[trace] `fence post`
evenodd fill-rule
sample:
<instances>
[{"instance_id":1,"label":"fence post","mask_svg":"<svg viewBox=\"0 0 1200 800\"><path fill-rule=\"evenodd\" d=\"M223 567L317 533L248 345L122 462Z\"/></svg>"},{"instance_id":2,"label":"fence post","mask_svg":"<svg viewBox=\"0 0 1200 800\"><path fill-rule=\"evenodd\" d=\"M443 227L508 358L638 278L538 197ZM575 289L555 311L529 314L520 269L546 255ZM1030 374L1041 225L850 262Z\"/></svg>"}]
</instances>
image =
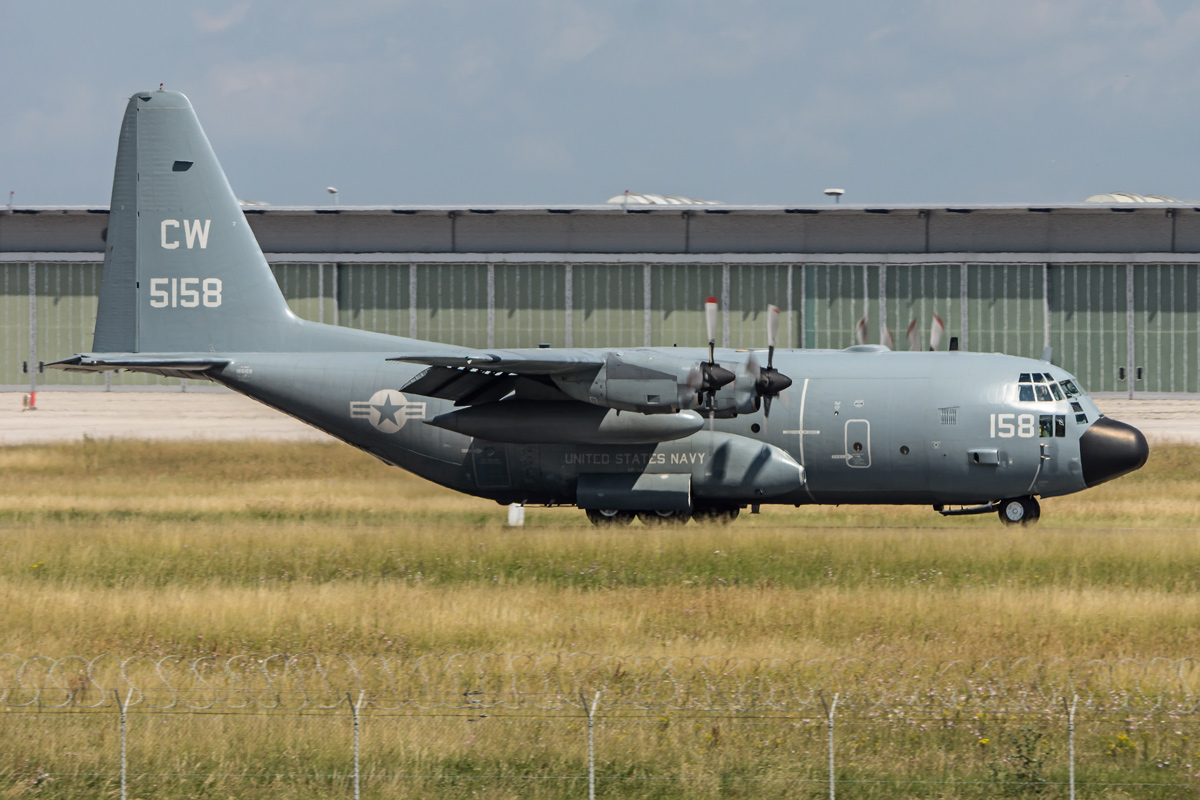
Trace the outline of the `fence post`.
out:
<instances>
[{"instance_id":1,"label":"fence post","mask_svg":"<svg viewBox=\"0 0 1200 800\"><path fill-rule=\"evenodd\" d=\"M829 783L829 800L835 800L835 740L834 736L835 730L835 717L836 707L839 697L839 693L835 693L830 704L826 702L822 693L820 698L825 710L828 730L828 761Z\"/></svg>"},{"instance_id":2,"label":"fence post","mask_svg":"<svg viewBox=\"0 0 1200 800\"><path fill-rule=\"evenodd\" d=\"M127 701L123 702L118 689L113 690L119 712L120 724L120 794L121 800L127 800Z\"/></svg>"},{"instance_id":3,"label":"fence post","mask_svg":"<svg viewBox=\"0 0 1200 800\"><path fill-rule=\"evenodd\" d=\"M347 700L352 714L353 740L354 784L354 800L360 800L361 777L360 766L360 713L364 697L364 690L360 690L358 701L355 703L350 693L347 691Z\"/></svg>"},{"instance_id":4,"label":"fence post","mask_svg":"<svg viewBox=\"0 0 1200 800\"><path fill-rule=\"evenodd\" d=\"M36 409L37 375L37 268L37 263L30 261L28 268L29 294L28 303L29 342L28 373L30 381L30 409Z\"/></svg>"},{"instance_id":5,"label":"fence post","mask_svg":"<svg viewBox=\"0 0 1200 800\"><path fill-rule=\"evenodd\" d=\"M589 789L588 794L589 800L595 800L595 765L594 742L594 721L602 691L596 693L590 705L583 690L580 690L580 697L582 706L587 717L588 754L588 769Z\"/></svg>"},{"instance_id":6,"label":"fence post","mask_svg":"<svg viewBox=\"0 0 1200 800\"><path fill-rule=\"evenodd\" d=\"M1069 800L1075 800L1076 796L1075 781L1075 719L1078 696L1074 695L1069 705L1068 705L1064 696L1063 701L1067 713L1068 727L1069 782Z\"/></svg>"}]
</instances>

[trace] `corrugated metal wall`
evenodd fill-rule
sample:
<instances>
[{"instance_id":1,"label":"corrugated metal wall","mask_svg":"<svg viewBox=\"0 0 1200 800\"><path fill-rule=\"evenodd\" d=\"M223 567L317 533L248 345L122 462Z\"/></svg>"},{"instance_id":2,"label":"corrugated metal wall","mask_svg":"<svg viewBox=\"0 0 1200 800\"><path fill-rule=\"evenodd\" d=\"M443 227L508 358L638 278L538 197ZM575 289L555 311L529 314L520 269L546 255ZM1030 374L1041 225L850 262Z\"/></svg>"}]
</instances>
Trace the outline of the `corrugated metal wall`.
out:
<instances>
[{"instance_id":1,"label":"corrugated metal wall","mask_svg":"<svg viewBox=\"0 0 1200 800\"><path fill-rule=\"evenodd\" d=\"M1091 391L1148 392L1200 392L1200 264L888 263L760 263L614 262L464 263L445 261L356 263L279 262L271 265L290 306L302 318L474 347L703 345L702 300L712 294L722 301L719 345L741 347L764 345L763 313L770 302L785 310L780 338L795 347L840 348L854 344L856 324L866 316L868 342L880 342L882 320L898 349L908 349L906 331L914 319L925 343L935 314L945 323L942 350L957 335L963 349L1039 356L1047 340L1055 349L1055 362L1074 372ZM0 262L0 386L18 388L30 385L22 366L30 357L30 314L36 318L36 362L53 360L90 349L101 266L99 262ZM50 370L36 377L40 387L178 385L176 381L140 375L89 376ZM31 309L30 276L36 277Z\"/></svg>"}]
</instances>

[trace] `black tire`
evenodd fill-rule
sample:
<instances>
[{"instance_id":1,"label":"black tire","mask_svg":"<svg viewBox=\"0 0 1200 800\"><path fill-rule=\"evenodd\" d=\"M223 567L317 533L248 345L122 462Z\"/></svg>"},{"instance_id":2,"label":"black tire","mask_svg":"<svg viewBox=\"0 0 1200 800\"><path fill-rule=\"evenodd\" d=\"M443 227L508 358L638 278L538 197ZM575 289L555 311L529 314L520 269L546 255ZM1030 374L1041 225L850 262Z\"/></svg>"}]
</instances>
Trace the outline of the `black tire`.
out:
<instances>
[{"instance_id":1,"label":"black tire","mask_svg":"<svg viewBox=\"0 0 1200 800\"><path fill-rule=\"evenodd\" d=\"M630 525L635 517L634 512L629 511L602 509L585 509L585 513L589 521L597 527L622 527Z\"/></svg>"},{"instance_id":2,"label":"black tire","mask_svg":"<svg viewBox=\"0 0 1200 800\"><path fill-rule=\"evenodd\" d=\"M713 525L727 525L733 522L740 514L740 509L736 507L730 508L703 508L694 510L691 518L700 524Z\"/></svg>"},{"instance_id":3,"label":"black tire","mask_svg":"<svg viewBox=\"0 0 1200 800\"><path fill-rule=\"evenodd\" d=\"M1000 521L1006 525L1028 525L1036 523L1040 516L1040 505L1034 497L1023 497L1006 499L997 504L997 510Z\"/></svg>"},{"instance_id":4,"label":"black tire","mask_svg":"<svg viewBox=\"0 0 1200 800\"><path fill-rule=\"evenodd\" d=\"M689 521L691 514L685 511L639 511L637 514L638 519L645 525L649 527L672 525L684 525Z\"/></svg>"},{"instance_id":5,"label":"black tire","mask_svg":"<svg viewBox=\"0 0 1200 800\"><path fill-rule=\"evenodd\" d=\"M1021 499L1026 504L1027 520L1026 524L1035 524L1040 518L1040 505L1036 498L1032 497L1026 497Z\"/></svg>"}]
</instances>

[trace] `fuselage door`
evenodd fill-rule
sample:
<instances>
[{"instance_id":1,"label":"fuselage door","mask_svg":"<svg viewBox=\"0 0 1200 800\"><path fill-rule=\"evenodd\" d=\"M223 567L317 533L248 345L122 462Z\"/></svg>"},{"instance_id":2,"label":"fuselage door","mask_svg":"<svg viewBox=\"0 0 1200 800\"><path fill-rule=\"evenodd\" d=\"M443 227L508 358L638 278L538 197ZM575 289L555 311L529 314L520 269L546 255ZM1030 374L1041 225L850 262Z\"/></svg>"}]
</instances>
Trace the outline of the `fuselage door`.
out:
<instances>
[{"instance_id":1,"label":"fuselage door","mask_svg":"<svg viewBox=\"0 0 1200 800\"><path fill-rule=\"evenodd\" d=\"M847 466L857 468L867 468L871 466L870 443L870 421L862 419L848 420L845 424L845 450Z\"/></svg>"}]
</instances>

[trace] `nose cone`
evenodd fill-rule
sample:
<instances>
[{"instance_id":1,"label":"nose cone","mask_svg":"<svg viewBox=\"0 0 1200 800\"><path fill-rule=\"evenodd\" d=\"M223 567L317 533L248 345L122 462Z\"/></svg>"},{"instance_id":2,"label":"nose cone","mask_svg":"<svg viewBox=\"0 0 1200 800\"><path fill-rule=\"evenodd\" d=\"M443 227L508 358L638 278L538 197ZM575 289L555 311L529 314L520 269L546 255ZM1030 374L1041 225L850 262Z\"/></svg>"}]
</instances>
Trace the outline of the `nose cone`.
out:
<instances>
[{"instance_id":1,"label":"nose cone","mask_svg":"<svg viewBox=\"0 0 1200 800\"><path fill-rule=\"evenodd\" d=\"M1090 488L1138 469L1144 465L1149 455L1148 443L1144 435L1132 426L1102 416L1084 432L1080 439L1080 454L1085 483Z\"/></svg>"}]
</instances>

